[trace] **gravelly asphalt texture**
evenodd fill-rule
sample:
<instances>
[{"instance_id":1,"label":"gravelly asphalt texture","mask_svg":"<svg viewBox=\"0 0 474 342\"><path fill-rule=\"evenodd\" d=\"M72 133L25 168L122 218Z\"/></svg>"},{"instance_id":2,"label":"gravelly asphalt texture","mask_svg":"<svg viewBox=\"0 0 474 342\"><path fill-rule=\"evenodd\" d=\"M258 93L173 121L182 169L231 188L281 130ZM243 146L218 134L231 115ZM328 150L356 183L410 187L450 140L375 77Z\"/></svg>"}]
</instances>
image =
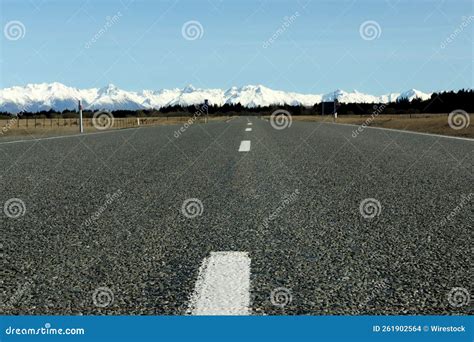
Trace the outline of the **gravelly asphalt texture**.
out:
<instances>
[{"instance_id":1,"label":"gravelly asphalt texture","mask_svg":"<svg viewBox=\"0 0 474 342\"><path fill-rule=\"evenodd\" d=\"M474 192L474 142L389 131L367 129L354 139L351 135L356 126L295 122L285 130L274 130L269 122L256 117L240 117L227 122L191 125L178 139L173 134L180 126L149 127L58 139L0 144L0 205L12 198L19 198L25 203L26 213L18 218L9 218L0 210L4 264L1 314L185 314L202 260L213 251L247 251L251 259L251 309L254 314L472 314L471 306L454 307L448 303L448 293L454 286L471 290L473 239L473 199L461 201ZM204 209L201 216L189 219L180 212L183 201L189 198L200 198ZM359 205L365 198L376 198L382 206L379 215L369 220L361 215ZM103 309L93 303L93 292L104 285L112 290L114 301ZM270 291L285 287L293 299L284 307L272 305ZM251 152L238 153L241 140L251 140ZM244 132L249 120L253 123L253 132ZM454 210L455 215L443 221Z\"/></svg>"}]
</instances>

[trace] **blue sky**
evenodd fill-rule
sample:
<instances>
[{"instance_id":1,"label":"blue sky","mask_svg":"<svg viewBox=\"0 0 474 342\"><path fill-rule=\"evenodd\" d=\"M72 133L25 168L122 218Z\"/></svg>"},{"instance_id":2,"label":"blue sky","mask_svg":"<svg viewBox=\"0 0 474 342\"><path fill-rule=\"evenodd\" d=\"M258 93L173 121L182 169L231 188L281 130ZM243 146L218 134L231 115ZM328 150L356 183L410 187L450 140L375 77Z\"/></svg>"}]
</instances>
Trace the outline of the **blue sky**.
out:
<instances>
[{"instance_id":1,"label":"blue sky","mask_svg":"<svg viewBox=\"0 0 474 342\"><path fill-rule=\"evenodd\" d=\"M473 88L473 43L474 13L472 0L438 0L434 1L396 0L323 1L293 0L260 1L238 0L170 1L132 0L90 0L47 1L43 0L1 0L1 70L0 87L55 81L80 88L99 87L112 83L126 90L181 88L188 84L206 88L227 88L234 85L262 84L271 88L306 93L325 93L337 88L380 94L415 88L426 92L447 89ZM183 25L189 21L198 21L203 28L201 36L194 40L184 39L182 32ZM24 36L17 40L7 39L6 28L11 21L19 21L25 26ZM375 21L380 28L373 40L362 39L360 26L366 21ZM452 34L456 34L450 42L445 41Z\"/></svg>"}]
</instances>

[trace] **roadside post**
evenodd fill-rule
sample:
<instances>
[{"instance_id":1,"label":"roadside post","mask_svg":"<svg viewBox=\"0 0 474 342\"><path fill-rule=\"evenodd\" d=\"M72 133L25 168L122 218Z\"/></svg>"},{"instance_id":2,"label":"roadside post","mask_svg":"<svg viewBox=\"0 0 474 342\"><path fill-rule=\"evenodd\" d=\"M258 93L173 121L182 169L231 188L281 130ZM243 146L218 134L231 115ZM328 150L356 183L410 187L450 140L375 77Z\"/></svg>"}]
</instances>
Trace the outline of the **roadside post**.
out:
<instances>
[{"instance_id":1,"label":"roadside post","mask_svg":"<svg viewBox=\"0 0 474 342\"><path fill-rule=\"evenodd\" d=\"M79 125L80 133L83 133L83 118L82 107L81 100L78 101L79 117Z\"/></svg>"},{"instance_id":2,"label":"roadside post","mask_svg":"<svg viewBox=\"0 0 474 342\"><path fill-rule=\"evenodd\" d=\"M335 123L337 120L338 115L337 110L340 105L336 95L336 92L334 92L333 101L333 118Z\"/></svg>"},{"instance_id":3,"label":"roadside post","mask_svg":"<svg viewBox=\"0 0 474 342\"><path fill-rule=\"evenodd\" d=\"M204 104L206 111L206 115L205 122L207 125L208 119L208 103L209 105L208 99L206 99L204 100Z\"/></svg>"}]
</instances>

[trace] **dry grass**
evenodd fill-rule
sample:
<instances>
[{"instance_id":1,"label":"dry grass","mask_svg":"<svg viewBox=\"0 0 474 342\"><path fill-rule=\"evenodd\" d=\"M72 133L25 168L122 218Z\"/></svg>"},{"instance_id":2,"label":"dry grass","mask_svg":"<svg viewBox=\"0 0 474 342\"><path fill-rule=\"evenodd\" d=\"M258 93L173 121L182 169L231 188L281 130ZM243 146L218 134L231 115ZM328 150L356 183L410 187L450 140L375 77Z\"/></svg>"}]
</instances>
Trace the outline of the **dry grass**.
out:
<instances>
[{"instance_id":1,"label":"dry grass","mask_svg":"<svg viewBox=\"0 0 474 342\"><path fill-rule=\"evenodd\" d=\"M79 120L76 118L28 118L30 119L22 118L18 120L14 119L0 119L0 137L5 136L30 136L34 137L43 136L49 136L73 134L79 133ZM140 118L140 127L159 125L164 125L183 124L193 119L189 117L149 117L145 118ZM138 127L138 123L137 118L114 118L113 125L109 129L118 129ZM84 131L88 133L91 132L98 132L99 130L94 127L91 118L84 118ZM209 122L226 120L229 118L225 116L223 117L209 117ZM193 123L204 123L204 117L199 117Z\"/></svg>"},{"instance_id":2,"label":"dry grass","mask_svg":"<svg viewBox=\"0 0 474 342\"><path fill-rule=\"evenodd\" d=\"M372 118L371 115L347 115L339 116L336 122L350 124L359 125L366 124L367 126L388 128L420 132L453 136L474 138L474 115L470 113L470 119L471 123L468 127L458 130L452 129L448 124L448 116L441 114L414 114L412 115L382 115ZM335 122L331 116L316 116L293 116L292 120L297 121Z\"/></svg>"},{"instance_id":3,"label":"dry grass","mask_svg":"<svg viewBox=\"0 0 474 342\"><path fill-rule=\"evenodd\" d=\"M416 114L412 115L380 115L373 118L369 115L347 115L339 116L336 122L358 125L366 124L367 126L389 128L454 136L474 138L474 115L470 113L471 124L467 127L460 130L454 130L448 124L448 116L440 114ZM28 119L23 118L19 120L14 120L0 119L0 137L5 136L49 136L71 134L78 133L78 119L68 118L59 118L50 119L46 118ZM162 117L140 118L140 126L183 124L189 120L193 120L189 117L178 117ZM109 129L118 129L134 127L138 127L136 118L114 118L114 125ZM330 116L313 115L315 116L293 116L293 121L333 122L333 118ZM84 118L84 128L86 132L94 132L99 131L93 127L91 118ZM226 116L209 117L209 121L223 121L228 119L227 115ZM200 117L195 120L195 123L204 123L204 118Z\"/></svg>"}]
</instances>

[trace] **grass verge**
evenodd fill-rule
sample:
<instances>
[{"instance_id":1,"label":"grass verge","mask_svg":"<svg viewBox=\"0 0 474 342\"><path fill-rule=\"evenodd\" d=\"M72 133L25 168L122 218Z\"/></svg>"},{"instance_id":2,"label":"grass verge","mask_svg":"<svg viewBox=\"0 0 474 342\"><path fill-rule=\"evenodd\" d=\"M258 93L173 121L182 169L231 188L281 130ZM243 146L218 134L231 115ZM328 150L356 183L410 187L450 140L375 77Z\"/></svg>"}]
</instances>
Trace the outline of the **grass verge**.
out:
<instances>
[{"instance_id":1,"label":"grass verge","mask_svg":"<svg viewBox=\"0 0 474 342\"><path fill-rule=\"evenodd\" d=\"M22 118L19 120L13 119L9 120L5 119L0 119L0 141L2 137L27 137L34 138L75 134L79 133L79 123L77 118L46 118L28 119ZM187 122L200 123L204 123L205 119L203 117L199 117L194 120L190 117L149 117L145 118L140 118L140 125L139 127L137 118L114 118L113 125L106 130L130 128L145 127L160 125L182 125ZM84 118L84 132L88 133L101 131L94 127L91 118ZM224 121L228 119L227 115L218 117L209 117L208 122Z\"/></svg>"},{"instance_id":2,"label":"grass verge","mask_svg":"<svg viewBox=\"0 0 474 342\"><path fill-rule=\"evenodd\" d=\"M378 127L427 133L470 138L474 138L474 115L470 114L470 123L468 126L458 130L451 128L448 123L448 115L438 114L417 114L415 115L381 115L374 117L370 115L347 115L339 116L335 122L338 123L352 124L360 126L365 125L369 127ZM330 116L292 116L293 121L331 122L335 120ZM354 127L355 132L358 129Z\"/></svg>"}]
</instances>

